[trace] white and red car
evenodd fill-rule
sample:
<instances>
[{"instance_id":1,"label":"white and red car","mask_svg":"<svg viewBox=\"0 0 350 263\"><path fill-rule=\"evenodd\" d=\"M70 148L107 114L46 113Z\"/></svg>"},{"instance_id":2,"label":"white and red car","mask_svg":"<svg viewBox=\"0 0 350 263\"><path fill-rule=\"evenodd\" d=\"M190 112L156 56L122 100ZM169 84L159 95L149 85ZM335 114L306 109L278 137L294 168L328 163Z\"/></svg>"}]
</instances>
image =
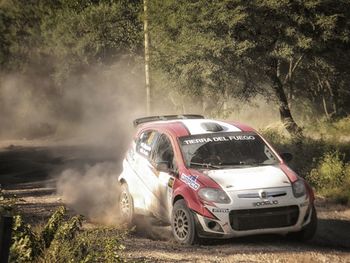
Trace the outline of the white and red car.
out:
<instances>
[{"instance_id":1,"label":"white and red car","mask_svg":"<svg viewBox=\"0 0 350 263\"><path fill-rule=\"evenodd\" d=\"M226 238L268 233L289 234L301 240L311 239L315 233L317 225L317 218L314 206L314 194L308 183L289 168L286 163L287 159L291 159L291 154L278 154L261 135L247 125L231 122L206 119L199 115L141 117L133 122L138 130L123 162L123 170L119 178L121 184L120 207L124 221L130 225L136 214L153 216L162 221L171 224L174 237L180 243L192 244L200 238L212 237L217 238Z\"/></svg>"}]
</instances>

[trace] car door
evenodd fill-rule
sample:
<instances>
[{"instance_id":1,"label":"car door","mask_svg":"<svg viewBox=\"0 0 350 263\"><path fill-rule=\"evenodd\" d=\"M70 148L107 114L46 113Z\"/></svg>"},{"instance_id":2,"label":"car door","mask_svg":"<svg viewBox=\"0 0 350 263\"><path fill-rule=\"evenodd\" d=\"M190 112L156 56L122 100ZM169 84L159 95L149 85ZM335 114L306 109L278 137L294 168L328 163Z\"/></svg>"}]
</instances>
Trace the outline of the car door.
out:
<instances>
[{"instance_id":1,"label":"car door","mask_svg":"<svg viewBox=\"0 0 350 263\"><path fill-rule=\"evenodd\" d=\"M158 186L157 187L158 182L154 175L154 168L151 162L151 156L154 146L156 140L159 135L159 133L153 130L146 130L140 134L136 141L136 151L133 168L134 167L137 178L134 188L138 188L138 192L134 194L139 197L137 205L135 201L135 205L142 209L146 212L152 212L157 202L156 194ZM143 187L135 187L138 185Z\"/></svg>"},{"instance_id":2,"label":"car door","mask_svg":"<svg viewBox=\"0 0 350 263\"><path fill-rule=\"evenodd\" d=\"M156 215L164 221L170 222L170 213L172 197L173 192L172 185L175 179L175 174L177 170L177 166L176 161L174 157L174 152L173 147L169 138L166 134L160 134L158 137L154 147L154 150L152 154L152 159L154 167L154 175L157 182L158 187L156 191L156 196L158 200L157 204L158 204L153 212ZM157 168L159 164L167 164L169 170L165 171L159 170Z\"/></svg>"}]
</instances>

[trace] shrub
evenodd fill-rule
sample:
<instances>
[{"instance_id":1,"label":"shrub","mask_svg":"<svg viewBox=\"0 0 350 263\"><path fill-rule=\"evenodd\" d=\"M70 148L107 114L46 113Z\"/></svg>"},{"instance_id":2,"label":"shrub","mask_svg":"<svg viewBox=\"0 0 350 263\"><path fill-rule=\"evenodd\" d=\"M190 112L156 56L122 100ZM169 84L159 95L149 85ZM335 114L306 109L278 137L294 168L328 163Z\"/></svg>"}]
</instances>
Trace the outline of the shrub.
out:
<instances>
[{"instance_id":1,"label":"shrub","mask_svg":"<svg viewBox=\"0 0 350 263\"><path fill-rule=\"evenodd\" d=\"M18 215L14 217L13 231L12 234L12 244L10 248L10 262L32 262L41 252L41 241L37 236L32 230L30 226L24 223L21 216Z\"/></svg>"},{"instance_id":2,"label":"shrub","mask_svg":"<svg viewBox=\"0 0 350 263\"><path fill-rule=\"evenodd\" d=\"M345 204L350 203L350 163L346 163L344 160L344 155L339 153L339 151L326 152L319 162L316 168L312 169L307 178L311 183L315 186L319 193L336 201Z\"/></svg>"},{"instance_id":3,"label":"shrub","mask_svg":"<svg viewBox=\"0 0 350 263\"><path fill-rule=\"evenodd\" d=\"M15 216L14 220L12 239L12 244L10 250L10 262L124 262L121 256L121 252L124 248L121 242L127 233L111 228L104 228L82 231L82 224L83 217L79 215L67 219L66 210L64 207L60 207L49 219L44 227L36 232L32 230L31 226L24 223L21 216Z\"/></svg>"},{"instance_id":4,"label":"shrub","mask_svg":"<svg viewBox=\"0 0 350 263\"><path fill-rule=\"evenodd\" d=\"M338 151L330 152L325 154L318 164L317 168L312 169L308 177L309 180L316 188L321 189L331 188L338 187L342 184L345 176L345 165L342 157Z\"/></svg>"},{"instance_id":5,"label":"shrub","mask_svg":"<svg viewBox=\"0 0 350 263\"><path fill-rule=\"evenodd\" d=\"M110 228L99 228L95 229L85 230L79 233L73 238L69 235L57 236L49 248L38 262L125 262L121 256L121 252L125 249L121 242L124 238L126 232L119 232L118 230Z\"/></svg>"},{"instance_id":6,"label":"shrub","mask_svg":"<svg viewBox=\"0 0 350 263\"><path fill-rule=\"evenodd\" d=\"M44 228L41 234L41 236L44 242L45 248L49 247L51 242L53 239L59 226L61 225L64 220L64 217L66 213L66 210L64 206L60 206L50 218Z\"/></svg>"}]
</instances>

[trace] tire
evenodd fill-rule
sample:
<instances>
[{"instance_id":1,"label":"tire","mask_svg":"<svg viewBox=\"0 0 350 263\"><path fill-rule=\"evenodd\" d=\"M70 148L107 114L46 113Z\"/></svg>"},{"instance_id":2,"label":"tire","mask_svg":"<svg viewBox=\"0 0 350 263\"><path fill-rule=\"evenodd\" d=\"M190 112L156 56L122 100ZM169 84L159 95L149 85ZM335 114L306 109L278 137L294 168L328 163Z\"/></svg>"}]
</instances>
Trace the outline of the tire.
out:
<instances>
[{"instance_id":1,"label":"tire","mask_svg":"<svg viewBox=\"0 0 350 263\"><path fill-rule=\"evenodd\" d=\"M196 225L193 213L187 206L184 200L182 199L175 202L172 212L171 222L173 235L176 241L182 244L192 245L198 241L197 233L196 229Z\"/></svg>"},{"instance_id":2,"label":"tire","mask_svg":"<svg viewBox=\"0 0 350 263\"><path fill-rule=\"evenodd\" d=\"M133 225L134 213L133 199L128 189L128 185L125 183L123 183L120 188L121 188L119 199L120 218L121 218L122 223L127 225L127 227L131 227Z\"/></svg>"},{"instance_id":3,"label":"tire","mask_svg":"<svg viewBox=\"0 0 350 263\"><path fill-rule=\"evenodd\" d=\"M316 232L317 228L317 214L316 210L314 206L312 206L311 215L311 220L309 224L304 227L301 231L293 233L290 233L290 237L294 240L299 241L306 241L311 240L314 236Z\"/></svg>"}]
</instances>

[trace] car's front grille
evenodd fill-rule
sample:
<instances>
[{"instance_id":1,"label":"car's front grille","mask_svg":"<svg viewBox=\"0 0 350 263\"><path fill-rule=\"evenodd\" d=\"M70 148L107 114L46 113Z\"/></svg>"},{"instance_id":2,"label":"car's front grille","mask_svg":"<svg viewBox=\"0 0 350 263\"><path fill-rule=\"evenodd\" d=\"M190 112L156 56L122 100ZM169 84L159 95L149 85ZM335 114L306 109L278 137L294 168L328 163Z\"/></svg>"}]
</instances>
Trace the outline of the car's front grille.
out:
<instances>
[{"instance_id":1,"label":"car's front grille","mask_svg":"<svg viewBox=\"0 0 350 263\"><path fill-rule=\"evenodd\" d=\"M231 227L235 230L241 231L244 230L262 229L269 228L275 228L286 227L290 226L295 225L298 219L299 215L299 207L295 205L293 206L280 207L268 208L248 209L242 210L232 210L229 215Z\"/></svg>"}]
</instances>

